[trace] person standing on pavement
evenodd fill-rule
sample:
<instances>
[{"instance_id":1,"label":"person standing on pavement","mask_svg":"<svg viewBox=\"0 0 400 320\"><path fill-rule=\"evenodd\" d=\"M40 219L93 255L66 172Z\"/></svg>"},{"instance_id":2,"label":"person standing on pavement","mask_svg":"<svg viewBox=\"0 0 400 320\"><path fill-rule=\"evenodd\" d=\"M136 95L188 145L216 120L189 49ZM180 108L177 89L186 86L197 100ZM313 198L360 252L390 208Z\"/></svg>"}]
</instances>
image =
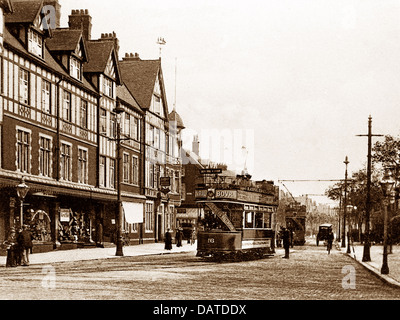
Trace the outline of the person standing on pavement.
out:
<instances>
[{"instance_id":1,"label":"person standing on pavement","mask_svg":"<svg viewBox=\"0 0 400 320\"><path fill-rule=\"evenodd\" d=\"M328 234L327 244L327 248L328 254L330 254L330 250L331 251L334 239L334 235L332 231L330 230Z\"/></svg>"},{"instance_id":2,"label":"person standing on pavement","mask_svg":"<svg viewBox=\"0 0 400 320\"><path fill-rule=\"evenodd\" d=\"M172 250L172 236L170 232L170 229L168 229L165 235L165 249L168 250Z\"/></svg>"},{"instance_id":3,"label":"person standing on pavement","mask_svg":"<svg viewBox=\"0 0 400 320\"><path fill-rule=\"evenodd\" d=\"M17 257L19 254L17 239L15 228L11 228L10 230L10 234L7 239L3 244L6 246L7 250L6 267L16 267L17 265Z\"/></svg>"},{"instance_id":4,"label":"person standing on pavement","mask_svg":"<svg viewBox=\"0 0 400 320\"><path fill-rule=\"evenodd\" d=\"M290 242L290 233L288 229L287 228L283 228L283 233L282 238L283 246L285 250L285 256L283 258L289 259L289 254Z\"/></svg>"},{"instance_id":5,"label":"person standing on pavement","mask_svg":"<svg viewBox=\"0 0 400 320\"><path fill-rule=\"evenodd\" d=\"M183 237L181 228L178 228L176 235L177 247L181 247L182 245L182 237Z\"/></svg>"},{"instance_id":6,"label":"person standing on pavement","mask_svg":"<svg viewBox=\"0 0 400 320\"><path fill-rule=\"evenodd\" d=\"M22 230L22 231L18 236L17 240L18 244L19 245L22 252L22 266L29 266L29 258L30 252L33 246L32 240L33 238L32 234L28 229L27 225L23 225Z\"/></svg>"}]
</instances>

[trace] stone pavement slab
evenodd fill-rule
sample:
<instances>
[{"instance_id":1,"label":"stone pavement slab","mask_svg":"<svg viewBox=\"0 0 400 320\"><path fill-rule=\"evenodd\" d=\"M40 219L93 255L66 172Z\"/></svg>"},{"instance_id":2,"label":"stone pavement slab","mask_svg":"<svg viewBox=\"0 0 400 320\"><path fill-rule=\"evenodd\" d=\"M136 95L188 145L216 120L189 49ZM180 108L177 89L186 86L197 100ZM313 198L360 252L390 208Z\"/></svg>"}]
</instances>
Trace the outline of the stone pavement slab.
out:
<instances>
[{"instance_id":1,"label":"stone pavement slab","mask_svg":"<svg viewBox=\"0 0 400 320\"><path fill-rule=\"evenodd\" d=\"M350 247L351 254L347 254L350 256L369 270L386 282L394 286L400 287L400 246L396 245L393 245L391 254L388 254L389 275L381 275L381 269L383 261L383 245L372 245L370 248L370 254L371 262L364 262L362 261L364 249L364 245L358 243L351 246ZM340 248L342 253L346 253L348 248Z\"/></svg>"},{"instance_id":2,"label":"stone pavement slab","mask_svg":"<svg viewBox=\"0 0 400 320\"><path fill-rule=\"evenodd\" d=\"M48 264L60 262L92 260L118 258L122 258L115 255L116 251L116 247L110 247L106 248L90 248L67 250L57 250L44 253L30 254L30 265L41 264ZM124 246L123 249L124 257L164 254L178 253L196 251L197 247L196 243L192 245L184 243L182 247L177 247L174 244L172 250L164 250L164 243L151 243L149 244L145 244L128 246ZM0 256L0 267L5 267L6 261L6 256Z\"/></svg>"}]
</instances>

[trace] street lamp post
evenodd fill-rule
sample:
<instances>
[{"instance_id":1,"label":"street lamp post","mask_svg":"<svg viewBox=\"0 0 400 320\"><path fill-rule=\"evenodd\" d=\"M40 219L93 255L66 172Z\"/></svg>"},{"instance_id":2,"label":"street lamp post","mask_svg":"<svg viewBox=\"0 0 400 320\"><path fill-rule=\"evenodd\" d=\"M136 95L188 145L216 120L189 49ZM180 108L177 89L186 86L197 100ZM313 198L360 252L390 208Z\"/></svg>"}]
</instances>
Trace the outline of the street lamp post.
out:
<instances>
[{"instance_id":1,"label":"street lamp post","mask_svg":"<svg viewBox=\"0 0 400 320\"><path fill-rule=\"evenodd\" d=\"M388 198L391 194L391 192L395 182L394 181L391 177L390 173L388 168L385 168L385 174L382 181L381 180L381 185L384 197L383 203L384 215L384 232L383 255L383 261L381 269L381 274L389 274L389 270L387 256L388 254L387 245L388 231L387 233L388 227L388 217L387 208L389 204Z\"/></svg>"},{"instance_id":2,"label":"street lamp post","mask_svg":"<svg viewBox=\"0 0 400 320\"><path fill-rule=\"evenodd\" d=\"M123 204L122 200L121 177L121 172L122 152L121 141L132 140L130 137L122 136L121 133L122 128L121 125L121 116L125 111L124 107L117 100L117 104L113 111L117 114L116 121L116 138L109 138L109 140L116 141L116 145L117 161L116 165L117 177L117 197L116 220L117 227L116 242L116 256L123 256Z\"/></svg>"},{"instance_id":3,"label":"street lamp post","mask_svg":"<svg viewBox=\"0 0 400 320\"><path fill-rule=\"evenodd\" d=\"M121 182L121 139L121 115L125 110L118 104L114 111L117 115L117 124L116 131L117 129L116 135L117 133L116 141L117 163L117 198L116 221L117 229L116 236L116 256L123 256L123 239L122 230L123 220L122 205Z\"/></svg>"},{"instance_id":4,"label":"street lamp post","mask_svg":"<svg viewBox=\"0 0 400 320\"><path fill-rule=\"evenodd\" d=\"M26 186L24 176L21 180L21 182L16 188L18 197L20 201L20 226L22 229L23 223L23 202L29 190L29 186Z\"/></svg>"},{"instance_id":5,"label":"street lamp post","mask_svg":"<svg viewBox=\"0 0 400 320\"><path fill-rule=\"evenodd\" d=\"M344 207L343 214L343 221L342 240L341 247L344 248L346 247L345 240L346 242L346 219L347 211L346 213L347 205L347 175L348 177L347 168L347 167L349 163L347 155L344 162L346 166L345 173L344 198L343 209Z\"/></svg>"},{"instance_id":6,"label":"street lamp post","mask_svg":"<svg viewBox=\"0 0 400 320\"><path fill-rule=\"evenodd\" d=\"M350 242L351 232L350 215L351 214L348 214L347 219L348 228L347 235L347 251L345 251L349 254L351 253ZM350 210L350 207L349 208Z\"/></svg>"}]
</instances>

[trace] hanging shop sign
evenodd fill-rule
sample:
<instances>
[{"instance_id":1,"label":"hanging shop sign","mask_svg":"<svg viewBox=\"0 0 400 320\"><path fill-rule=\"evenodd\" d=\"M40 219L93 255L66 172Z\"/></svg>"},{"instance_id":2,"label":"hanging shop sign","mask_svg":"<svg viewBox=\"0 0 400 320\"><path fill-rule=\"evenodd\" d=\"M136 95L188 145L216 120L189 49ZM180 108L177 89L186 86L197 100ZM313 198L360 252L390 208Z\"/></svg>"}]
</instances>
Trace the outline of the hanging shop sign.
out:
<instances>
[{"instance_id":1,"label":"hanging shop sign","mask_svg":"<svg viewBox=\"0 0 400 320\"><path fill-rule=\"evenodd\" d=\"M160 177L160 186L163 187L167 187L171 186L171 184L170 177Z\"/></svg>"},{"instance_id":2,"label":"hanging shop sign","mask_svg":"<svg viewBox=\"0 0 400 320\"><path fill-rule=\"evenodd\" d=\"M199 190L195 190L195 198L206 198L207 196L207 192L209 191L205 189L201 189Z\"/></svg>"},{"instance_id":3,"label":"hanging shop sign","mask_svg":"<svg viewBox=\"0 0 400 320\"><path fill-rule=\"evenodd\" d=\"M200 169L200 174L204 175L209 174L220 174L222 173L222 169L213 169L207 168L209 169Z\"/></svg>"}]
</instances>

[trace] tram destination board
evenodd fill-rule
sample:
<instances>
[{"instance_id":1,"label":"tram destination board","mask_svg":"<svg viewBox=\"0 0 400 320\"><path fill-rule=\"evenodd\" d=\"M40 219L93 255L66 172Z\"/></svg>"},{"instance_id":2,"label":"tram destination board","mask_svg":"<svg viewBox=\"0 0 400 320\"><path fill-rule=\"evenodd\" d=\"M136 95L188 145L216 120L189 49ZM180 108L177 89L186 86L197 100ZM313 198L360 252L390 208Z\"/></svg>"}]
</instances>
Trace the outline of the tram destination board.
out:
<instances>
[{"instance_id":1,"label":"tram destination board","mask_svg":"<svg viewBox=\"0 0 400 320\"><path fill-rule=\"evenodd\" d=\"M222 169L218 169L214 168L213 169L207 168L209 169L200 169L200 174L206 175L207 174L220 174L222 173Z\"/></svg>"}]
</instances>

